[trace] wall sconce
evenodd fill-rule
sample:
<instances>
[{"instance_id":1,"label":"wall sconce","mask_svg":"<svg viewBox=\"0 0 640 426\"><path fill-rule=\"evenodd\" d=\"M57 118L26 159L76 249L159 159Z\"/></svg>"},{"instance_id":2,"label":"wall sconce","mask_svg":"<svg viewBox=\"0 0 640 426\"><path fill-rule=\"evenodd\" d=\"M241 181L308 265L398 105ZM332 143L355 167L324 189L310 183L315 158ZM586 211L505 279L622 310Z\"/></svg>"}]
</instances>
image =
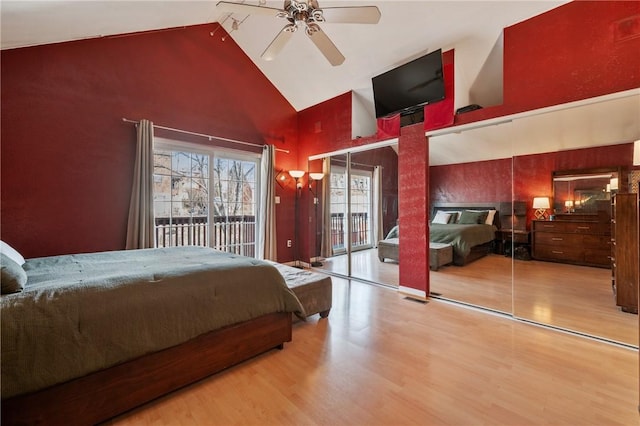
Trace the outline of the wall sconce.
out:
<instances>
[{"instance_id":1,"label":"wall sconce","mask_svg":"<svg viewBox=\"0 0 640 426\"><path fill-rule=\"evenodd\" d=\"M534 215L537 220L546 220L546 210L550 208L549 197L534 197L533 202L533 208L536 209Z\"/></svg>"},{"instance_id":2,"label":"wall sconce","mask_svg":"<svg viewBox=\"0 0 640 426\"><path fill-rule=\"evenodd\" d=\"M323 179L325 173L314 172L316 173L309 173L310 178L315 181L315 192L313 191L311 183L309 183L309 189L314 196L315 216L315 229L314 248L315 260L312 259L311 266L316 267L323 266L322 262L319 261L318 234L318 206L319 202L318 197L318 186L319 182Z\"/></svg>"},{"instance_id":3,"label":"wall sconce","mask_svg":"<svg viewBox=\"0 0 640 426\"><path fill-rule=\"evenodd\" d=\"M568 200L563 204L565 205L566 213L571 213L574 205L574 203L572 200Z\"/></svg>"}]
</instances>

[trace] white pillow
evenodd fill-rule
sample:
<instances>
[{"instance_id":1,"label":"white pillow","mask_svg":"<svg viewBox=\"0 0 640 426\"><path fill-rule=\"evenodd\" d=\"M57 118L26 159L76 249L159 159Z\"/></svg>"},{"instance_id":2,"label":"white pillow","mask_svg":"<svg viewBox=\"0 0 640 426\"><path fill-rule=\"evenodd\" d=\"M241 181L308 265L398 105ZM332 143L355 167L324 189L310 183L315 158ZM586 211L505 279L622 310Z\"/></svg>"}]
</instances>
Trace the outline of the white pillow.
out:
<instances>
[{"instance_id":1,"label":"white pillow","mask_svg":"<svg viewBox=\"0 0 640 426\"><path fill-rule=\"evenodd\" d=\"M454 224L458 222L460 215L461 212L459 211L444 211L445 213L449 213L451 216L449 220L450 220L449 224L450 223Z\"/></svg>"},{"instance_id":2,"label":"white pillow","mask_svg":"<svg viewBox=\"0 0 640 426\"><path fill-rule=\"evenodd\" d=\"M20 266L24 265L25 261L24 257L18 252L5 242L0 240L0 252L4 254L15 262Z\"/></svg>"},{"instance_id":3,"label":"white pillow","mask_svg":"<svg viewBox=\"0 0 640 426\"><path fill-rule=\"evenodd\" d=\"M485 220L484 224L493 225L494 217L496 213L496 210L471 210L469 211L478 212L487 212L487 216Z\"/></svg>"},{"instance_id":4,"label":"white pillow","mask_svg":"<svg viewBox=\"0 0 640 426\"><path fill-rule=\"evenodd\" d=\"M488 213L485 223L485 224L492 225L494 220L494 217L496 213L496 210L489 210Z\"/></svg>"},{"instance_id":5,"label":"white pillow","mask_svg":"<svg viewBox=\"0 0 640 426\"><path fill-rule=\"evenodd\" d=\"M447 224L451 215L452 214L441 211L437 211L437 212L432 222L434 224Z\"/></svg>"}]
</instances>

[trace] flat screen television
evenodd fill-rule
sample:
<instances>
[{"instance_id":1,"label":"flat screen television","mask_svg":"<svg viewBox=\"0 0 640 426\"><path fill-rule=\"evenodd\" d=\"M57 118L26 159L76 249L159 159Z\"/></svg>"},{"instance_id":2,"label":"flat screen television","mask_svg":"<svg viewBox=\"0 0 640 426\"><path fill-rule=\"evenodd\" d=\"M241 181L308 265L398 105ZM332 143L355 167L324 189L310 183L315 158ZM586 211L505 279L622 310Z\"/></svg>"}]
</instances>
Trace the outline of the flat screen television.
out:
<instances>
[{"instance_id":1,"label":"flat screen television","mask_svg":"<svg viewBox=\"0 0 640 426\"><path fill-rule=\"evenodd\" d=\"M372 78L376 118L382 117L397 113L406 114L412 113L424 105L444 99L445 93L442 65L442 51L439 49Z\"/></svg>"}]
</instances>

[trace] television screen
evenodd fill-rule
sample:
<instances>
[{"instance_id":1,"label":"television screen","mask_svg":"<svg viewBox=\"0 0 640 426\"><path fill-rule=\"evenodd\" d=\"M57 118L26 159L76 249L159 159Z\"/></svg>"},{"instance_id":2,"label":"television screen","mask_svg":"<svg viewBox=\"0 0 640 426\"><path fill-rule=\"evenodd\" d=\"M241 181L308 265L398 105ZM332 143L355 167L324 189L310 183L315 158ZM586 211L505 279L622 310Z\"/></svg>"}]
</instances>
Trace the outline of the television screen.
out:
<instances>
[{"instance_id":1,"label":"television screen","mask_svg":"<svg viewBox=\"0 0 640 426\"><path fill-rule=\"evenodd\" d=\"M423 105L444 99L445 93L442 65L442 53L440 49L372 78L376 117L382 117L396 113L411 113Z\"/></svg>"}]
</instances>

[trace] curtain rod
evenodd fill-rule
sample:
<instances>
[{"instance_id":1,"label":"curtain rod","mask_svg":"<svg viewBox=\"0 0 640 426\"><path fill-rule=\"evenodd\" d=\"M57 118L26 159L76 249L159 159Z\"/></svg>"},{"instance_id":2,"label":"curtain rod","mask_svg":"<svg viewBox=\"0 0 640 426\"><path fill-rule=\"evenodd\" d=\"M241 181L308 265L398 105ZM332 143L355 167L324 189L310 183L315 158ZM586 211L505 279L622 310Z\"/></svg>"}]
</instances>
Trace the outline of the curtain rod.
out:
<instances>
[{"instance_id":1,"label":"curtain rod","mask_svg":"<svg viewBox=\"0 0 640 426\"><path fill-rule=\"evenodd\" d=\"M152 126L160 129L202 137L206 138L210 141L213 139L234 143L246 145L251 146L262 147L266 145L264 145L231 139L227 138L194 132L178 129L154 124ZM135 124L139 124L139 121L122 118L122 121ZM288 154L290 151L285 149L275 148L276 151L283 152Z\"/></svg>"}]
</instances>

